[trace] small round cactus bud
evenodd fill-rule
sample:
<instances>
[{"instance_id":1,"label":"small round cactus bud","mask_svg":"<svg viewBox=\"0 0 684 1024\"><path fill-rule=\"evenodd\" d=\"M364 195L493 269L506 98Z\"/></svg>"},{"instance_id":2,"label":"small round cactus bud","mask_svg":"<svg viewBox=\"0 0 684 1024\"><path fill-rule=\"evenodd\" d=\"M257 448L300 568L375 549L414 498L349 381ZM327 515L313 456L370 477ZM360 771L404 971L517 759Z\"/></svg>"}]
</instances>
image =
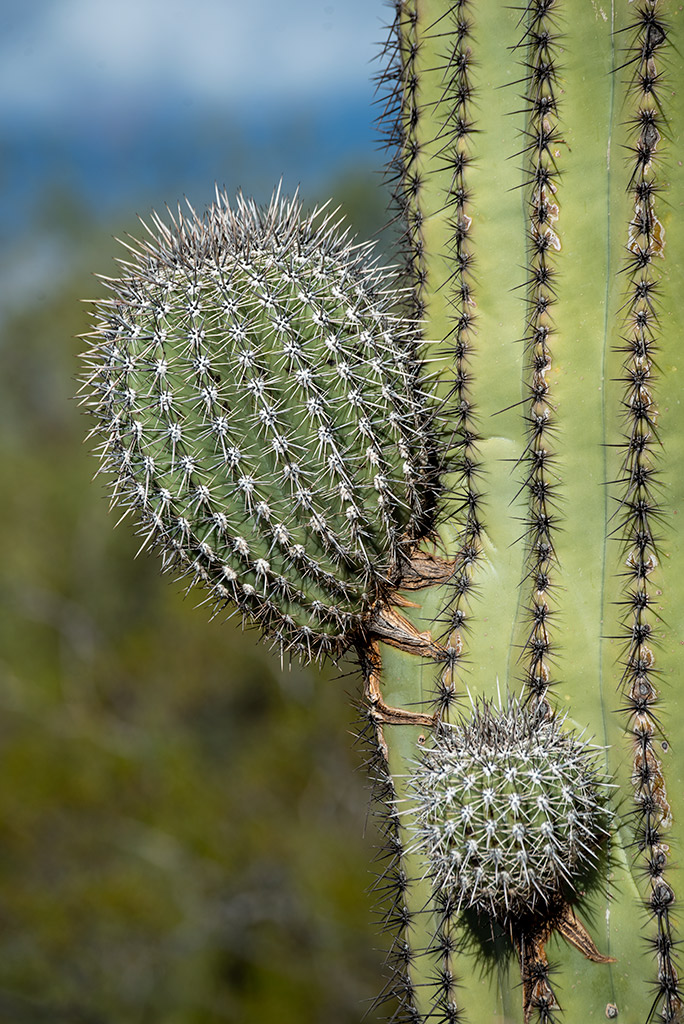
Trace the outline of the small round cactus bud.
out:
<instances>
[{"instance_id":1,"label":"small round cactus bud","mask_svg":"<svg viewBox=\"0 0 684 1024\"><path fill-rule=\"evenodd\" d=\"M607 839L611 815L607 808L607 783L596 763L595 749L564 727L562 718L547 713L547 708L531 709L511 697L503 708L484 700L475 704L471 718L440 730L431 748L423 750L409 784L417 799L414 807L416 846L425 857L435 886L463 909L471 908L505 924L542 913L559 900L571 898L578 881L586 882Z\"/></svg>"},{"instance_id":2,"label":"small round cactus bud","mask_svg":"<svg viewBox=\"0 0 684 1024\"><path fill-rule=\"evenodd\" d=\"M304 218L299 202L282 200L277 192L266 209L239 196L233 209L223 193L203 216L179 214L168 227L155 215L148 239L133 244L121 279L104 279L111 295L96 302L92 347L87 353L86 402L96 419L103 465L112 474L114 499L136 512L144 536L163 550L164 564L209 587L218 607L232 604L283 647L307 656L342 650L373 605L398 581L401 563L415 540L430 530L439 483L433 425L435 410L420 381L416 326L396 318L392 275L370 259L369 246L354 246L322 210Z\"/></svg>"}]
</instances>

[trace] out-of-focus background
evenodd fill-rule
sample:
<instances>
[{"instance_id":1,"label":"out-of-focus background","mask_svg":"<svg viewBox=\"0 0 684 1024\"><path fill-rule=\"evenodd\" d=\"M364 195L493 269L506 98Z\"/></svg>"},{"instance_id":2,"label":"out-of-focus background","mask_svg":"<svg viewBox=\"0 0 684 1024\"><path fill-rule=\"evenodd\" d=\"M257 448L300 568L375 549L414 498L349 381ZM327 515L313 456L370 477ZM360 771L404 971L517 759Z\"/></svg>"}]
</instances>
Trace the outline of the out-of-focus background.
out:
<instances>
[{"instance_id":1,"label":"out-of-focus background","mask_svg":"<svg viewBox=\"0 0 684 1024\"><path fill-rule=\"evenodd\" d=\"M0 714L0 1020L13 1024L227 1024L357 1024L381 985L382 942L367 893L375 842L361 752L354 744L356 676L281 665L250 635L195 608L198 598L160 575L155 557L140 556L130 524L116 525L83 438L88 425L73 399L80 333L88 328L87 310L79 301L102 291L92 272L115 273L113 236L136 231L136 217L186 196L201 209L212 197L214 182L267 199L278 178L313 202L334 195L357 230L371 237L386 219L371 81L389 13L379 0L330 0L0 0Z\"/></svg>"}]
</instances>

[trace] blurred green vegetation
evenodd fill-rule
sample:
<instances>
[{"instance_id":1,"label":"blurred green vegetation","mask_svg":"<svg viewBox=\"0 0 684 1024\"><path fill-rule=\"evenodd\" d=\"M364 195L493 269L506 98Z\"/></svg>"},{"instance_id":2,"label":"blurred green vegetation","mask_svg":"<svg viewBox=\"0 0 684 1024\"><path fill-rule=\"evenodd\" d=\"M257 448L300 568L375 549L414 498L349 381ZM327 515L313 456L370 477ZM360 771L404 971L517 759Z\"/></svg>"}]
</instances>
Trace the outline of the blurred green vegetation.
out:
<instances>
[{"instance_id":1,"label":"blurred green vegetation","mask_svg":"<svg viewBox=\"0 0 684 1024\"><path fill-rule=\"evenodd\" d=\"M100 290L89 271L113 273L111 233L85 222L76 202L64 199L42 224L63 256L57 290L43 279L0 325L3 370L0 399L1 482L0 761L0 1020L7 1022L44 1021L149 1024L357 1023L381 985L381 940L367 894L375 841L367 784L353 740L357 676L280 664L238 623L208 620L197 590L185 597L181 585L161 576L155 556L134 557L138 544L128 522L115 529L103 481L90 482L97 465L82 440L88 425L73 399L80 333L89 325L81 297ZM354 225L366 236L384 219L384 199L373 177L362 175L334 191ZM116 231L137 230L133 220Z\"/></svg>"}]
</instances>

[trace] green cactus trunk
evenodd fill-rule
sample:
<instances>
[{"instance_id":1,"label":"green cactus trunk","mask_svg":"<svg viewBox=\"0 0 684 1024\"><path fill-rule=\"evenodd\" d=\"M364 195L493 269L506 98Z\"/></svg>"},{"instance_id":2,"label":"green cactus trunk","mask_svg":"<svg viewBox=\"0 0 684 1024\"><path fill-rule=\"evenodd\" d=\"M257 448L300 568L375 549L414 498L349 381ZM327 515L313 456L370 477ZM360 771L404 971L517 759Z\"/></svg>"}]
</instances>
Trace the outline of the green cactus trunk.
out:
<instances>
[{"instance_id":1,"label":"green cactus trunk","mask_svg":"<svg viewBox=\"0 0 684 1024\"><path fill-rule=\"evenodd\" d=\"M683 200L680 8L657 0L603 6L588 0L536 0L513 9L493 0L407 0L397 5L394 60L385 77L400 107L390 138L399 154L392 167L405 226L406 269L431 359L441 367L441 390L453 425L452 517L441 525L435 551L457 561L450 583L406 595L416 606L402 612L444 646L436 663L382 643L382 702L391 707L452 720L476 698L520 692L531 706L546 702L598 745L616 787L617 822L601 877L544 929L483 928L430 884L425 856L411 851L411 798L406 777L429 734L422 718L413 726L376 712L396 805L389 828L396 853L390 872L396 898L389 912L398 929L390 957L402 1020L483 1022L617 1019L634 1024L684 1020L676 964L680 881L670 862L680 856L676 825L684 821L683 761L676 737L682 711L677 670L684 641L684 539L675 517L682 507L684 416L679 385L684 233L676 228Z\"/></svg>"}]
</instances>

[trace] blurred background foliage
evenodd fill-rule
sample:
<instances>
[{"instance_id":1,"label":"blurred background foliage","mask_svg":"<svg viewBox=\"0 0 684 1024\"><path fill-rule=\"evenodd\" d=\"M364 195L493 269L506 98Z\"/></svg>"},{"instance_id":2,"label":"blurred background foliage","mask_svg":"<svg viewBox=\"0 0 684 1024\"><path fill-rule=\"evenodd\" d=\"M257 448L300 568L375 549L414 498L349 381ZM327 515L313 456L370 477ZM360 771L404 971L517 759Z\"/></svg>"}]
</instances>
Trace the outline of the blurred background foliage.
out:
<instances>
[{"instance_id":1,"label":"blurred background foliage","mask_svg":"<svg viewBox=\"0 0 684 1024\"><path fill-rule=\"evenodd\" d=\"M67 134L28 117L3 120L5 168L0 266L0 544L0 1021L103 1024L356 1023L381 987L382 940L368 894L376 839L362 750L354 742L358 680L350 665L320 673L314 668L284 667L250 634L195 607L203 597L160 575L157 558L142 554L128 521L115 528L103 480L90 481L97 466L82 441L88 425L74 400L79 335L88 329L87 307L79 300L101 292L91 272L114 273L115 235L139 230L132 211L146 212L187 192L200 207L217 179L230 188L253 177L262 200L285 167L291 182L303 178L311 201L334 195L362 237L372 237L386 218L386 197L378 186L379 159L367 129L372 114L364 99L356 131L347 109L343 128L295 105L290 136L280 110L272 121L260 110L262 145L229 131L202 133L202 158L187 162L188 133L170 137L161 148L150 126L139 125L137 157L108 177L93 170L93 153L103 166L107 126L74 121ZM339 150L353 156L336 176L331 169ZM21 167L33 167L30 189Z\"/></svg>"}]
</instances>

